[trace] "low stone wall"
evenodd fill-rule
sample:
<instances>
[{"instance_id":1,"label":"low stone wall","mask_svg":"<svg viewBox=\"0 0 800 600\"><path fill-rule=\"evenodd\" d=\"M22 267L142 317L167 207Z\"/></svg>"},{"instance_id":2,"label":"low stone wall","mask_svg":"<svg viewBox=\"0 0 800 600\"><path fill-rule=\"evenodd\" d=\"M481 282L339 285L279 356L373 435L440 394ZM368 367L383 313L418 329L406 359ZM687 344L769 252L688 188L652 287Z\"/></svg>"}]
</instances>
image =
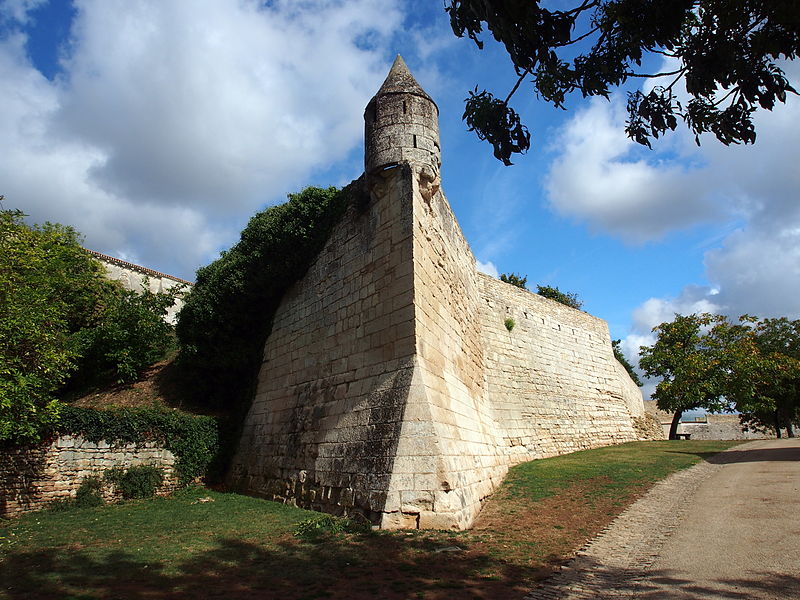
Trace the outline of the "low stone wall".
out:
<instances>
[{"instance_id":1,"label":"low stone wall","mask_svg":"<svg viewBox=\"0 0 800 600\"><path fill-rule=\"evenodd\" d=\"M137 445L132 444L112 445L102 441L93 443L80 437L66 436L32 447L0 449L0 517L8 517L43 508L52 501L74 497L82 481L88 476L101 476L109 469L116 467L127 468L140 465L153 465L163 469L165 480L160 491L164 493L177 487L177 477L174 470L175 458L173 453L152 443Z\"/></svg>"},{"instance_id":2,"label":"low stone wall","mask_svg":"<svg viewBox=\"0 0 800 600\"><path fill-rule=\"evenodd\" d=\"M738 415L717 415L709 414L706 422L681 422L678 428L678 433L691 435L691 440L745 440L771 438L776 438L774 431L743 431Z\"/></svg>"}]
</instances>

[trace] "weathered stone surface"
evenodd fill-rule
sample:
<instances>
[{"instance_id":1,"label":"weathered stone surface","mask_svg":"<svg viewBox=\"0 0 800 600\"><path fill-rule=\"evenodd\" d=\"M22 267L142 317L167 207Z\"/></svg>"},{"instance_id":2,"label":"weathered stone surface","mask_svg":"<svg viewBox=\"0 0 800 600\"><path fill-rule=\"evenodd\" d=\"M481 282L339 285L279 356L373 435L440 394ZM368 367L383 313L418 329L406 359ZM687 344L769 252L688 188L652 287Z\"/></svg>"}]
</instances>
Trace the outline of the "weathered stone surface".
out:
<instances>
[{"instance_id":1,"label":"weathered stone surface","mask_svg":"<svg viewBox=\"0 0 800 600\"><path fill-rule=\"evenodd\" d=\"M0 516L7 517L42 508L54 500L74 496L82 481L88 476L101 476L109 469L116 467L128 468L139 465L152 465L162 468L166 479L159 492L165 493L175 488L178 482L174 469L175 457L171 452L152 443L137 446L133 444L114 445L103 442L93 442L77 437L64 435L50 442L33 447L7 448L0 450Z\"/></svg>"},{"instance_id":2,"label":"weathered stone surface","mask_svg":"<svg viewBox=\"0 0 800 600\"><path fill-rule=\"evenodd\" d=\"M346 515L359 513L384 528L410 527L456 529L469 527L484 501L500 483L510 465L523 461L641 437L633 421L644 416L641 393L614 358L606 322L476 272L475 261L439 183L437 109L400 62L396 62L382 89L366 110L366 176L350 185L365 189L371 198L362 213L351 208L303 279L281 301L266 348L258 386L230 476L231 483L254 494ZM437 142L429 154L406 153L410 130ZM510 316L517 324L510 333L503 323Z\"/></svg>"}]
</instances>

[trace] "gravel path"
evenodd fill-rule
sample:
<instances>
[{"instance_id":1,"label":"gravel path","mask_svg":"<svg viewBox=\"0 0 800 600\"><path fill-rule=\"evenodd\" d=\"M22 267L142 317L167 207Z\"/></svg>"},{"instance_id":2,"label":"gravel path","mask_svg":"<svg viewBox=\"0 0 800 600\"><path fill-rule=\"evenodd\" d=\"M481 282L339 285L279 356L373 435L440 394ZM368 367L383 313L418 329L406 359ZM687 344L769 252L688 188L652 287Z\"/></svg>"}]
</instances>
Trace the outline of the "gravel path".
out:
<instances>
[{"instance_id":1,"label":"gravel path","mask_svg":"<svg viewBox=\"0 0 800 600\"><path fill-rule=\"evenodd\" d=\"M714 505L715 491L721 480L741 464L750 463L747 467L760 473L771 467L769 452L792 451L792 455L775 459L780 469L793 468L788 476L783 472L778 480L787 490L780 490L792 502L792 488L797 497L800 450L800 444L790 439L747 443L717 455L711 462L702 462L692 468L678 472L658 483L644 496L628 508L604 531L583 548L561 571L532 591L524 600L573 600L609 598L800 598L800 564L796 556L797 541L800 537L800 518L794 508L788 506L791 548L778 549L785 555L790 554L797 569L793 575L777 575L759 582L747 581L728 586L723 590L702 581L692 581L692 577L703 578L705 573L697 575L682 573L676 578L676 570L664 568L669 562L662 554L664 547L693 514L703 508L697 505L698 500ZM702 524L693 523L698 534L686 538L694 554L702 554ZM682 548L668 548L667 558L681 552ZM721 528L735 531L737 523L729 522ZM731 553L737 556L748 553L746 547ZM771 544L769 533L764 532L764 544ZM716 551L721 555L732 550L728 547ZM770 491L761 486L758 491L762 496ZM703 557L692 556L693 561L702 563ZM786 522L777 523L773 526L786 528ZM715 510L715 506L705 506L705 510ZM706 484L703 495L697 493Z\"/></svg>"}]
</instances>

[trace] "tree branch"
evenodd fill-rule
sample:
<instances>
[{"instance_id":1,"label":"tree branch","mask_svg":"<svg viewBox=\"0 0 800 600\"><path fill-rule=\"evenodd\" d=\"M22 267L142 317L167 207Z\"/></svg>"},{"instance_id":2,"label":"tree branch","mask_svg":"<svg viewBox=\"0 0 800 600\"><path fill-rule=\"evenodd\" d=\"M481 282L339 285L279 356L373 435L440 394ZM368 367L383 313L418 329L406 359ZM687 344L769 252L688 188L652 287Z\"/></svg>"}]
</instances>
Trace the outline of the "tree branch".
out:
<instances>
[{"instance_id":1,"label":"tree branch","mask_svg":"<svg viewBox=\"0 0 800 600\"><path fill-rule=\"evenodd\" d=\"M504 101L506 105L511 98L518 89L524 79L530 72L530 68L527 68L520 76L513 88L507 96Z\"/></svg>"},{"instance_id":2,"label":"tree branch","mask_svg":"<svg viewBox=\"0 0 800 600\"><path fill-rule=\"evenodd\" d=\"M586 33L580 36L565 43L552 45L552 48L565 47L571 45L580 41L584 39L597 32L601 27L597 26L592 29Z\"/></svg>"},{"instance_id":3,"label":"tree branch","mask_svg":"<svg viewBox=\"0 0 800 600\"><path fill-rule=\"evenodd\" d=\"M578 14L586 10L599 6L600 2L597 0L585 0L580 6L573 9L562 14L568 15Z\"/></svg>"},{"instance_id":4,"label":"tree branch","mask_svg":"<svg viewBox=\"0 0 800 600\"><path fill-rule=\"evenodd\" d=\"M630 72L623 73L626 77L649 78L655 78L668 76L672 75L681 74L681 75L685 72L685 68L669 72L665 72L653 74L641 74Z\"/></svg>"}]
</instances>

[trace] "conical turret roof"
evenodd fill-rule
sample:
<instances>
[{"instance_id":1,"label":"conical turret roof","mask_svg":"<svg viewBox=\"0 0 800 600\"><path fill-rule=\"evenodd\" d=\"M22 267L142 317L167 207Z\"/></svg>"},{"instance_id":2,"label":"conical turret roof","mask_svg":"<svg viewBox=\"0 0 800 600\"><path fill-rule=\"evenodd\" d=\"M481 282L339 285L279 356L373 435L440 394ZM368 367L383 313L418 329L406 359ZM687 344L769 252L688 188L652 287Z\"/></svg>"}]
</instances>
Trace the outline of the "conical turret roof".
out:
<instances>
[{"instance_id":1,"label":"conical turret roof","mask_svg":"<svg viewBox=\"0 0 800 600\"><path fill-rule=\"evenodd\" d=\"M384 82L374 97L399 93L409 93L423 97L436 104L433 100L422 88L411 73L401 55L398 54Z\"/></svg>"}]
</instances>

